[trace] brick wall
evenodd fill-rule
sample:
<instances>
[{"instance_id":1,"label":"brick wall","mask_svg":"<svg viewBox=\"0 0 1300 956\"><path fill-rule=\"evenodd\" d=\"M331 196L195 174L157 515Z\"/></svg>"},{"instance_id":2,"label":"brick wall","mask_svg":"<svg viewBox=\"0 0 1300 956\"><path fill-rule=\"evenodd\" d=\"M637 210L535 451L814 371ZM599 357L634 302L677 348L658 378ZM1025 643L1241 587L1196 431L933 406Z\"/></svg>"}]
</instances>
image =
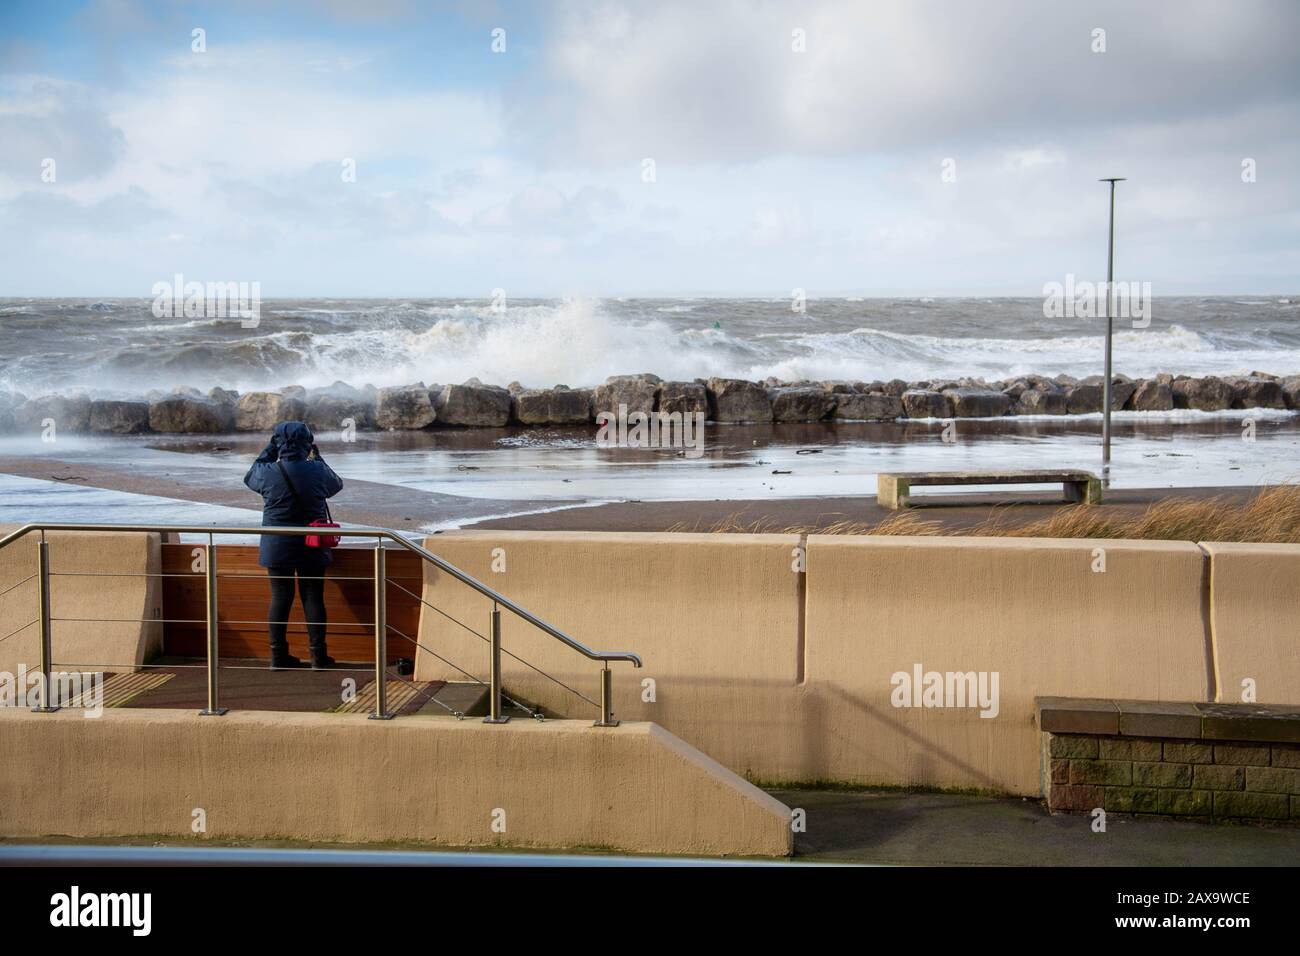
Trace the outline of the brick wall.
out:
<instances>
[{"instance_id":1,"label":"brick wall","mask_svg":"<svg viewBox=\"0 0 1300 956\"><path fill-rule=\"evenodd\" d=\"M1099 806L1109 812L1164 815L1219 820L1300 821L1300 744L1197 740L1044 732L1044 794L1052 811L1089 812Z\"/></svg>"}]
</instances>

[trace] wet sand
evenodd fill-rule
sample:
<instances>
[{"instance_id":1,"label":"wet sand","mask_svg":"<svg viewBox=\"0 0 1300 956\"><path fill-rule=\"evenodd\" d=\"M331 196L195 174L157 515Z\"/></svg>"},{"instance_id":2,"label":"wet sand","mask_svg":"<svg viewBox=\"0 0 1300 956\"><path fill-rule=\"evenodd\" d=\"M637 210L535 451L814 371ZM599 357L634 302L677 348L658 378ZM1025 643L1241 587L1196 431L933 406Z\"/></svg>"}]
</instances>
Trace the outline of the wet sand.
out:
<instances>
[{"instance_id":1,"label":"wet sand","mask_svg":"<svg viewBox=\"0 0 1300 956\"><path fill-rule=\"evenodd\" d=\"M326 458L345 479L344 491L330 503L337 521L412 531L466 527L566 530L708 530L721 522L770 528L821 527L846 521L875 523L893 514L875 505L875 475L885 471L1074 467L1097 471L1099 419L1061 418L1046 420L959 420L957 442L945 443L940 422L739 426L708 426L703 454L693 459L674 449L597 448L590 429L436 429L420 432L361 433L345 444L336 433L317 436ZM209 523L256 523L262 501L242 484L244 473L265 442L265 435L247 433L221 436L60 437L56 445L17 437L0 442L0 478L15 476L0 493L0 520ZM1242 424L1235 414L1172 421L1129 418L1117 422L1112 480L1105 507L1136 515L1157 499L1222 496L1234 502L1246 500L1261 488L1300 478L1300 416L1287 413L1259 419L1257 441L1242 441ZM942 497L943 504L914 512L951 528L969 528L994 516L1010 525L1028 523L1063 507L1054 489L1029 492L992 491Z\"/></svg>"},{"instance_id":2,"label":"wet sand","mask_svg":"<svg viewBox=\"0 0 1300 956\"><path fill-rule=\"evenodd\" d=\"M588 504L578 501L471 498L410 489L401 486L351 479L331 506L346 523L414 530L435 522L477 529L568 531L707 531L726 521L773 531L790 527L823 528L843 521L878 522L898 513L879 506L874 496L825 496L804 498L628 501ZM0 473L245 510L251 523L260 517L260 499L225 473L148 473L55 458L0 457ZM944 495L942 500L909 511L953 530L969 529L993 517L1011 528L1038 520L1069 506L1043 491ZM1198 499L1221 497L1232 504L1247 501L1261 490L1257 485L1183 488L1108 489L1104 507L1123 516L1137 515L1156 502L1169 498ZM479 518L514 511L510 516Z\"/></svg>"},{"instance_id":3,"label":"wet sand","mask_svg":"<svg viewBox=\"0 0 1300 956\"><path fill-rule=\"evenodd\" d=\"M486 520L467 526L477 529L560 531L709 531L722 521L774 532L789 527L817 529L845 521L874 523L901 513L880 507L874 496L746 501L624 502L556 512ZM908 509L922 519L939 521L945 529L965 530L994 518L1010 528L1040 520L1063 508L1077 506L1046 500L1041 492L1002 492L988 495L945 495L943 503ZM1168 498L1202 499L1221 496L1230 503L1242 503L1252 498L1262 489L1247 487L1128 489L1111 491L1102 507L1123 518L1140 514L1152 504Z\"/></svg>"},{"instance_id":4,"label":"wet sand","mask_svg":"<svg viewBox=\"0 0 1300 956\"><path fill-rule=\"evenodd\" d=\"M247 510L252 523L260 522L261 498L242 484L242 476L196 469L153 474L121 467L48 457L37 458L0 456L0 473L81 486ZM348 478L341 493L329 502L337 520L350 524L386 527L398 530L416 530L433 522L468 523L483 515L497 515L560 506L563 502L471 498L428 491L415 492L403 486Z\"/></svg>"}]
</instances>

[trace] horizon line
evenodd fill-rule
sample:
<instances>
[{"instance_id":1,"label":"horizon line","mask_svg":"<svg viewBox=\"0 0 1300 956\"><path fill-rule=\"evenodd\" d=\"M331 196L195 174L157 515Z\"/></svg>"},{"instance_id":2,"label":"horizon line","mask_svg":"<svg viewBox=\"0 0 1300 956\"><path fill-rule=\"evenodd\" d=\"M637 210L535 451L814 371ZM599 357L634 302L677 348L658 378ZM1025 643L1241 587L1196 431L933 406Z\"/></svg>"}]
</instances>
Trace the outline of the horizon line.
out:
<instances>
[{"instance_id":1,"label":"horizon line","mask_svg":"<svg viewBox=\"0 0 1300 956\"><path fill-rule=\"evenodd\" d=\"M790 293L749 293L743 294L699 293L652 294L586 293L575 292L554 294L512 294L505 297L505 301L582 299L631 301L642 300L731 300L780 301L790 299ZM973 292L963 293L862 293L836 292L824 294L805 294L805 301L920 299L945 300L976 299L1041 299L1043 294ZM374 301L430 300L493 301L493 295L437 294L307 294L260 297L261 302L313 300ZM1300 298L1300 287L1292 291L1253 291L1237 290L1206 292L1181 292L1153 294L1151 298L1224 298L1238 296ZM157 296L108 294L96 295L0 294L0 301L17 300L49 300L120 301L139 300L147 303Z\"/></svg>"}]
</instances>

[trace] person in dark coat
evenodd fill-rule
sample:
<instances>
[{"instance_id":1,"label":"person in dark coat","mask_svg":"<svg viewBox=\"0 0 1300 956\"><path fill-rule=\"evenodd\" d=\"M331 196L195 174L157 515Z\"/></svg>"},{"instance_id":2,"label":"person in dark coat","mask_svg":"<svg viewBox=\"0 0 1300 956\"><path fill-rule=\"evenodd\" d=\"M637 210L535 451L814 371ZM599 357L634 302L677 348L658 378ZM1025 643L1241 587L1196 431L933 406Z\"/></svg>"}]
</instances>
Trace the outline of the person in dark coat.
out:
<instances>
[{"instance_id":1,"label":"person in dark coat","mask_svg":"<svg viewBox=\"0 0 1300 956\"><path fill-rule=\"evenodd\" d=\"M267 447L261 452L244 478L245 484L264 498L262 526L307 526L314 520L328 518L327 499L340 491L344 483L321 457L310 428L303 422L291 421L278 424ZM329 549L306 546L303 536L261 535L258 564L267 569L271 587L269 618L271 668L301 667L301 660L290 655L286 635L288 617L293 604L295 577L307 624L312 668L318 669L333 666L334 660L327 655L324 575L333 558Z\"/></svg>"}]
</instances>

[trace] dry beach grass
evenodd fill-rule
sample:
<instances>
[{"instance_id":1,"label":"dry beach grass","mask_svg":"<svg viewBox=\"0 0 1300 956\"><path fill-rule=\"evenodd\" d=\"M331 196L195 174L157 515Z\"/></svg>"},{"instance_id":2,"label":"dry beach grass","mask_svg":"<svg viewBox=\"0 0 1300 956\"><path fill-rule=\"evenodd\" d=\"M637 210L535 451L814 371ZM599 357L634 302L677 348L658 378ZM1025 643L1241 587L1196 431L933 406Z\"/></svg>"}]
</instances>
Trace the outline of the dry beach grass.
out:
<instances>
[{"instance_id":1,"label":"dry beach grass","mask_svg":"<svg viewBox=\"0 0 1300 956\"><path fill-rule=\"evenodd\" d=\"M1281 485L1266 488L1244 503L1234 503L1223 498L1171 498L1159 501L1137 515L1119 514L1102 507L1081 505L1063 508L1045 518L1010 527L1006 521L1014 504L974 527L955 528L915 511L897 513L877 522L845 520L821 527L785 526L769 519L747 521L740 511L706 528L676 526L669 531L708 531L730 533L791 533L940 536L944 535L1067 538L1100 538L1275 543L1300 543L1300 485Z\"/></svg>"}]
</instances>

